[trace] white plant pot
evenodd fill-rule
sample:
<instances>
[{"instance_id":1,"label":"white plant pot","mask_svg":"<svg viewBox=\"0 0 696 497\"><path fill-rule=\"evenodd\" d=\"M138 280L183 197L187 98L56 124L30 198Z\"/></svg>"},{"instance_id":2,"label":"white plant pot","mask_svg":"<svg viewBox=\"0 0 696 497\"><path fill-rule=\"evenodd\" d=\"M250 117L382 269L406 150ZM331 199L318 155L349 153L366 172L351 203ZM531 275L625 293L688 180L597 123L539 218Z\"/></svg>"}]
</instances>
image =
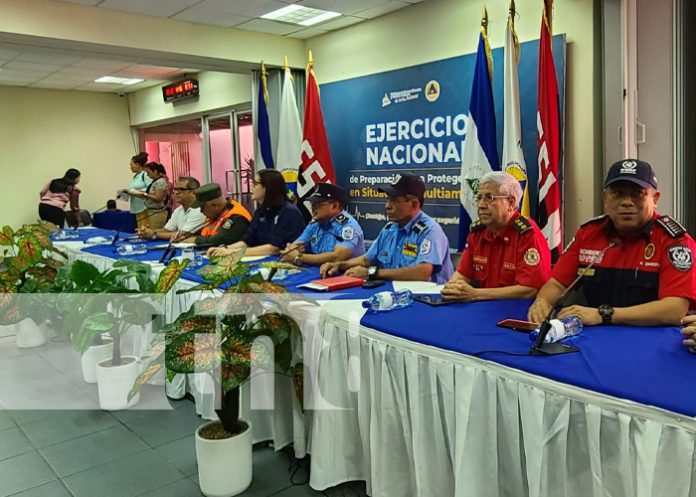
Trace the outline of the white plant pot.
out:
<instances>
[{"instance_id":1,"label":"white plant pot","mask_svg":"<svg viewBox=\"0 0 696 497\"><path fill-rule=\"evenodd\" d=\"M136 394L130 402L127 401L128 394L139 374L139 364L137 358L132 356L122 356L123 364L115 367L106 365L111 359L104 360L96 364L96 370L99 400L100 408L104 410L120 410L129 408L135 406L140 401L140 393Z\"/></svg>"},{"instance_id":2,"label":"white plant pot","mask_svg":"<svg viewBox=\"0 0 696 497\"><path fill-rule=\"evenodd\" d=\"M113 341L109 340L101 345L92 346L82 355L81 360L82 372L83 378L86 383L97 383L97 377L96 368L97 364L112 357L113 349Z\"/></svg>"},{"instance_id":3,"label":"white plant pot","mask_svg":"<svg viewBox=\"0 0 696 497\"><path fill-rule=\"evenodd\" d=\"M32 318L25 318L25 319L17 323L15 328L16 334L15 336L17 348L28 348L40 346L45 344L47 340L47 337L45 329L34 322Z\"/></svg>"},{"instance_id":4,"label":"white plant pot","mask_svg":"<svg viewBox=\"0 0 696 497\"><path fill-rule=\"evenodd\" d=\"M224 440L210 440L200 437L200 431L207 426L218 421L202 425L197 431L195 436L199 482L201 492L208 497L232 497L244 492L252 482L252 427L248 421L244 421L247 425L247 429L239 435Z\"/></svg>"}]
</instances>

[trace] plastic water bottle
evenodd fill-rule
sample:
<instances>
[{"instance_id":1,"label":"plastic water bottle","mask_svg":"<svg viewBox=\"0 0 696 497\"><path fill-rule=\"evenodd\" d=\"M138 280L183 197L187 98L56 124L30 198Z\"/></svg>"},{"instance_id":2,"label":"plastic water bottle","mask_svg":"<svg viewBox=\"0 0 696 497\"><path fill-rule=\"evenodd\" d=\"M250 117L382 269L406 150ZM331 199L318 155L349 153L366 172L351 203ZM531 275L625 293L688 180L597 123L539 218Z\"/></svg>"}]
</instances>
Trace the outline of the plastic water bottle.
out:
<instances>
[{"instance_id":1,"label":"plastic water bottle","mask_svg":"<svg viewBox=\"0 0 696 497\"><path fill-rule=\"evenodd\" d=\"M117 253L121 256L128 256L147 253L147 245L143 243L138 243L134 244L128 244L120 245L117 249Z\"/></svg>"},{"instance_id":2,"label":"plastic water bottle","mask_svg":"<svg viewBox=\"0 0 696 497\"><path fill-rule=\"evenodd\" d=\"M406 289L395 292L385 291L376 293L366 300L362 302L362 306L373 311L386 311L406 307L412 305L413 301L413 295L411 291Z\"/></svg>"},{"instance_id":3,"label":"plastic water bottle","mask_svg":"<svg viewBox=\"0 0 696 497\"><path fill-rule=\"evenodd\" d=\"M565 338L577 335L583 330L583 324L580 318L574 315L570 315L563 318L550 320L550 324L551 326L547 335L545 338L544 343L549 343L556 342ZM528 334L531 341L536 341L539 331L537 330Z\"/></svg>"},{"instance_id":4,"label":"plastic water bottle","mask_svg":"<svg viewBox=\"0 0 696 497\"><path fill-rule=\"evenodd\" d=\"M182 259L187 259L191 262L189 262L189 266L193 265L195 257L195 250L193 246L187 246L189 247L184 247L182 250Z\"/></svg>"}]
</instances>

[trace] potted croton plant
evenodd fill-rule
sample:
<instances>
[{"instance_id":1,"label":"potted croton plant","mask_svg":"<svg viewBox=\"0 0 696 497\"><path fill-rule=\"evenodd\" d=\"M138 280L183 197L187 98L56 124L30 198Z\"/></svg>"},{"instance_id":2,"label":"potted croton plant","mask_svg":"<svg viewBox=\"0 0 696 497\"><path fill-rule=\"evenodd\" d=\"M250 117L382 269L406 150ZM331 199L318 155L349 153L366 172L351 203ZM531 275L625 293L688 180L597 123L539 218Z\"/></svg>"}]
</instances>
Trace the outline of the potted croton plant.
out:
<instances>
[{"instance_id":1,"label":"potted croton plant","mask_svg":"<svg viewBox=\"0 0 696 497\"><path fill-rule=\"evenodd\" d=\"M74 326L71 337L74 348L81 354L92 352L93 365L90 361L83 361L85 380L95 376L98 387L100 407L105 410L117 410L131 407L139 401L139 396L127 396L140 371L139 357L123 356L121 350L121 341L124 334L133 327L143 327L151 323L159 313L155 305L158 296L169 291L188 261L172 260L161 272L156 282L151 280L151 266L141 262L123 259L117 261L107 270L101 271L92 264L78 260L65 267L58 275L55 284L64 292L75 294L74 302L78 313L71 313L66 322ZM109 336L106 344L102 335ZM94 372L88 369L94 367Z\"/></svg>"},{"instance_id":2,"label":"potted croton plant","mask_svg":"<svg viewBox=\"0 0 696 497\"><path fill-rule=\"evenodd\" d=\"M53 281L67 258L64 253L53 246L49 230L57 228L53 225L42 221L34 224L25 225L15 231L9 226L4 226L0 232L0 325L14 325L17 346L21 348L43 345L47 341L46 333L42 326L50 316L49 308L44 304L49 300L42 295L52 292Z\"/></svg>"},{"instance_id":3,"label":"potted croton plant","mask_svg":"<svg viewBox=\"0 0 696 497\"><path fill-rule=\"evenodd\" d=\"M134 397L142 386L165 365L170 379L175 374L209 373L213 381L217 397L216 412L219 420L204 424L196 431L195 438L200 488L205 495L211 497L233 496L242 492L250 485L252 477L252 427L248 421L240 419L240 388L249 378L252 370L269 370L292 377L300 404L302 400L302 362L293 362L292 344L301 342L301 335L297 325L287 313L287 306L293 298L283 286L264 280L260 273L252 274L249 266L241 261L243 251L223 257L213 257L210 265L198 272L209 282L189 288L186 292L220 289L222 293L196 302L173 322L163 327L162 333L156 335L149 353L150 363L129 393ZM299 269L291 264L279 263L263 263L271 274L280 269Z\"/></svg>"}]
</instances>

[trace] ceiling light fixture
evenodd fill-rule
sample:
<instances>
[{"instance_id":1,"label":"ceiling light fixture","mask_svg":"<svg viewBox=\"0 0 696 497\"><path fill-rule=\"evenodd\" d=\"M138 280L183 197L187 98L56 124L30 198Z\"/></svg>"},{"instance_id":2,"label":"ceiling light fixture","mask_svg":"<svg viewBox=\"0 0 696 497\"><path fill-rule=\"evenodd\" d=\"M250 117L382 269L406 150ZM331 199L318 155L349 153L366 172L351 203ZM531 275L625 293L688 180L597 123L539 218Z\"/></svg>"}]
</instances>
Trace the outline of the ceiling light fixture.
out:
<instances>
[{"instance_id":1,"label":"ceiling light fixture","mask_svg":"<svg viewBox=\"0 0 696 497\"><path fill-rule=\"evenodd\" d=\"M103 76L93 81L96 83L121 84L119 85L131 85L139 83L144 81L144 79L136 78L125 78L110 76Z\"/></svg>"},{"instance_id":2,"label":"ceiling light fixture","mask_svg":"<svg viewBox=\"0 0 696 497\"><path fill-rule=\"evenodd\" d=\"M261 16L261 18L273 20L282 22L307 26L313 25L342 15L338 12L328 11L306 7L294 4L292 4Z\"/></svg>"}]
</instances>

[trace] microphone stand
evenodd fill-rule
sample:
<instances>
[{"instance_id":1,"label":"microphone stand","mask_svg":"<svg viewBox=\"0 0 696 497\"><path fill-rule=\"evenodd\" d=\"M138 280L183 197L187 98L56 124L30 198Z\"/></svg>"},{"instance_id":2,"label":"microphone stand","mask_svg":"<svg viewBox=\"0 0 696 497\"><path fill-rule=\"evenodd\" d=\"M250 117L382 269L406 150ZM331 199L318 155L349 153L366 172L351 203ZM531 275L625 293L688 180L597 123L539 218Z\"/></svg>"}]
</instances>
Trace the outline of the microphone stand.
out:
<instances>
[{"instance_id":1,"label":"microphone stand","mask_svg":"<svg viewBox=\"0 0 696 497\"><path fill-rule=\"evenodd\" d=\"M161 263L166 263L168 254L169 254L169 261L173 257L176 251L172 249L172 244L177 243L182 240L196 233L200 229L204 227L207 223L207 220L205 222L197 226L191 231L177 231L170 239L169 243L165 249L163 254L159 261Z\"/></svg>"},{"instance_id":2,"label":"microphone stand","mask_svg":"<svg viewBox=\"0 0 696 497\"><path fill-rule=\"evenodd\" d=\"M547 343L543 343L551 328L550 322L552 318L564 304L564 301L568 294L576 287L578 283L595 264L597 262L602 259L607 250L619 244L619 239L612 239L610 242L586 267L579 270L579 274L563 292L540 325L538 334L534 344L530 349L530 354L534 356L559 355L561 354L579 352L578 348L574 346L565 344L559 342Z\"/></svg>"}]
</instances>

